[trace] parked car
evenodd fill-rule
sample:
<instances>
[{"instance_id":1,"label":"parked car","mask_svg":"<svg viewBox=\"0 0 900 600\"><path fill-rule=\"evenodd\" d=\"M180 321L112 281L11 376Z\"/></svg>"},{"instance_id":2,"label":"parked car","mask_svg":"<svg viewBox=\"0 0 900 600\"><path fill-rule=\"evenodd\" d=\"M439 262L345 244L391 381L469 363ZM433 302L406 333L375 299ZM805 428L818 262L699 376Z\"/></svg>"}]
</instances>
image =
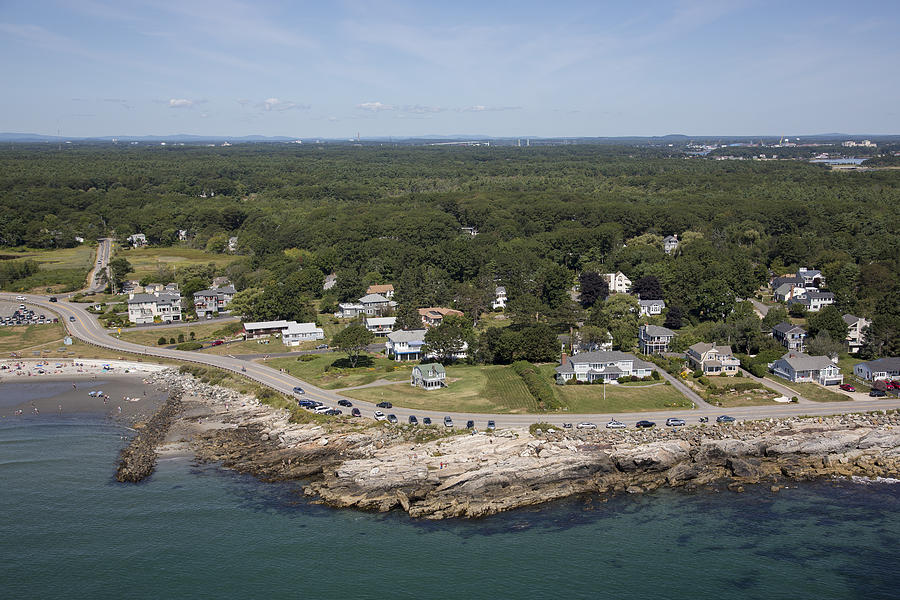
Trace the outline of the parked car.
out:
<instances>
[{"instance_id":1,"label":"parked car","mask_svg":"<svg viewBox=\"0 0 900 600\"><path fill-rule=\"evenodd\" d=\"M698 419L700 423L706 423L709 421L709 417L705 416L703 416Z\"/></svg>"},{"instance_id":2,"label":"parked car","mask_svg":"<svg viewBox=\"0 0 900 600\"><path fill-rule=\"evenodd\" d=\"M416 416L411 414L408 418L408 423L412 425L418 425L418 420Z\"/></svg>"},{"instance_id":3,"label":"parked car","mask_svg":"<svg viewBox=\"0 0 900 600\"><path fill-rule=\"evenodd\" d=\"M717 416L716 422L719 423L731 423L735 422L736 418L726 415L722 415L718 417Z\"/></svg>"},{"instance_id":4,"label":"parked car","mask_svg":"<svg viewBox=\"0 0 900 600\"><path fill-rule=\"evenodd\" d=\"M489 431L492 431L496 429L496 425L494 420L488 420L486 429Z\"/></svg>"},{"instance_id":5,"label":"parked car","mask_svg":"<svg viewBox=\"0 0 900 600\"><path fill-rule=\"evenodd\" d=\"M303 394L305 393L303 388L299 386L295 386L294 388L293 386L293 393L298 394Z\"/></svg>"},{"instance_id":6,"label":"parked car","mask_svg":"<svg viewBox=\"0 0 900 600\"><path fill-rule=\"evenodd\" d=\"M351 416L354 417L361 417L361 413L359 408L353 408L351 412Z\"/></svg>"},{"instance_id":7,"label":"parked car","mask_svg":"<svg viewBox=\"0 0 900 600\"><path fill-rule=\"evenodd\" d=\"M342 399L338 401L338 405L346 407L352 407L353 405L351 401L344 399Z\"/></svg>"},{"instance_id":8,"label":"parked car","mask_svg":"<svg viewBox=\"0 0 900 600\"><path fill-rule=\"evenodd\" d=\"M655 426L655 422L654 422L647 420L639 420L635 425L636 428L651 428Z\"/></svg>"},{"instance_id":9,"label":"parked car","mask_svg":"<svg viewBox=\"0 0 900 600\"><path fill-rule=\"evenodd\" d=\"M675 418L671 417L666 420L666 426L670 426L674 427L681 426L685 426L686 424L685 420L680 418Z\"/></svg>"},{"instance_id":10,"label":"parked car","mask_svg":"<svg viewBox=\"0 0 900 600\"><path fill-rule=\"evenodd\" d=\"M341 413L343 412L339 409L334 408L327 410L324 414L331 416L335 416L343 414Z\"/></svg>"},{"instance_id":11,"label":"parked car","mask_svg":"<svg viewBox=\"0 0 900 600\"><path fill-rule=\"evenodd\" d=\"M316 349L327 349L329 348L328 344L321 344L316 346Z\"/></svg>"},{"instance_id":12,"label":"parked car","mask_svg":"<svg viewBox=\"0 0 900 600\"><path fill-rule=\"evenodd\" d=\"M398 419L396 415L394 414L388 414L387 417L387 421L390 423L394 424L398 423Z\"/></svg>"},{"instance_id":13,"label":"parked car","mask_svg":"<svg viewBox=\"0 0 900 600\"><path fill-rule=\"evenodd\" d=\"M565 429L570 429L573 427L572 423L564 422L561 426Z\"/></svg>"},{"instance_id":14,"label":"parked car","mask_svg":"<svg viewBox=\"0 0 900 600\"><path fill-rule=\"evenodd\" d=\"M887 395L885 391L876 389L872 389L869 393L870 398L871 397L884 397Z\"/></svg>"},{"instance_id":15,"label":"parked car","mask_svg":"<svg viewBox=\"0 0 900 600\"><path fill-rule=\"evenodd\" d=\"M392 403L385 401L381 402L376 405L379 408L384 408L388 409L392 408Z\"/></svg>"},{"instance_id":16,"label":"parked car","mask_svg":"<svg viewBox=\"0 0 900 600\"><path fill-rule=\"evenodd\" d=\"M597 425L591 422L581 422L576 425L577 430L578 429L597 429Z\"/></svg>"},{"instance_id":17,"label":"parked car","mask_svg":"<svg viewBox=\"0 0 900 600\"><path fill-rule=\"evenodd\" d=\"M432 424L432 421L430 417L424 417L422 423L427 426Z\"/></svg>"},{"instance_id":18,"label":"parked car","mask_svg":"<svg viewBox=\"0 0 900 600\"><path fill-rule=\"evenodd\" d=\"M612 418L606 425L606 429L624 429L627 427L625 423L619 421Z\"/></svg>"},{"instance_id":19,"label":"parked car","mask_svg":"<svg viewBox=\"0 0 900 600\"><path fill-rule=\"evenodd\" d=\"M466 424L466 428L469 429L474 429L475 425L475 424L474 420L467 420Z\"/></svg>"},{"instance_id":20,"label":"parked car","mask_svg":"<svg viewBox=\"0 0 900 600\"><path fill-rule=\"evenodd\" d=\"M445 427L453 427L453 421L451 417L449 416L445 416L444 419L444 423Z\"/></svg>"},{"instance_id":21,"label":"parked car","mask_svg":"<svg viewBox=\"0 0 900 600\"><path fill-rule=\"evenodd\" d=\"M225 344L223 340L216 340L211 343L211 346L216 346Z\"/></svg>"},{"instance_id":22,"label":"parked car","mask_svg":"<svg viewBox=\"0 0 900 600\"><path fill-rule=\"evenodd\" d=\"M374 413L374 417L376 421L382 421L386 420L386 418L385 414L381 411L375 411Z\"/></svg>"},{"instance_id":23,"label":"parked car","mask_svg":"<svg viewBox=\"0 0 900 600\"><path fill-rule=\"evenodd\" d=\"M842 390L852 392L856 392L855 387L849 384L842 384L838 387Z\"/></svg>"},{"instance_id":24,"label":"parked car","mask_svg":"<svg viewBox=\"0 0 900 600\"><path fill-rule=\"evenodd\" d=\"M312 401L306 400L298 400L298 406L302 408L314 408L315 406Z\"/></svg>"},{"instance_id":25,"label":"parked car","mask_svg":"<svg viewBox=\"0 0 900 600\"><path fill-rule=\"evenodd\" d=\"M317 406L314 410L315 413L319 414L323 414L330 410L332 410L332 408L324 405L320 406Z\"/></svg>"}]
</instances>

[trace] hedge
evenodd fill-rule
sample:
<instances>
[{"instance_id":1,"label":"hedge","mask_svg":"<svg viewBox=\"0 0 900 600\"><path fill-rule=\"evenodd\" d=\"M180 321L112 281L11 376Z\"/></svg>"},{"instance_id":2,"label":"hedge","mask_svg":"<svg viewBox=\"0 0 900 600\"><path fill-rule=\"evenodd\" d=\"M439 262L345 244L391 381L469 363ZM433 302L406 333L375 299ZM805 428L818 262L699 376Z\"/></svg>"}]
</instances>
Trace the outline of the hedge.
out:
<instances>
[{"instance_id":1,"label":"hedge","mask_svg":"<svg viewBox=\"0 0 900 600\"><path fill-rule=\"evenodd\" d=\"M553 390L549 383L541 376L536 366L527 361L515 361L511 366L515 371L523 380L529 391L534 397L542 408L546 409L559 408L560 404L557 400Z\"/></svg>"}]
</instances>

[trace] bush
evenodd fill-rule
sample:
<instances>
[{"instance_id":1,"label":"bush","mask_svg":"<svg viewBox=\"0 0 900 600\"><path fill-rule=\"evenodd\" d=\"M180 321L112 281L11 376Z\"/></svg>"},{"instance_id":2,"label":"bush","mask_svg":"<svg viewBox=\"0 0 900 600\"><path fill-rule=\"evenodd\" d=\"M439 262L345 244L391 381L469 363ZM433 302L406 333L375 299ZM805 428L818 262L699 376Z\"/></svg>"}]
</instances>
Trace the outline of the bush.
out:
<instances>
[{"instance_id":1,"label":"bush","mask_svg":"<svg viewBox=\"0 0 900 600\"><path fill-rule=\"evenodd\" d=\"M176 343L176 339L173 337L172 336L169 340L170 345L171 344L175 344Z\"/></svg>"},{"instance_id":2,"label":"bush","mask_svg":"<svg viewBox=\"0 0 900 600\"><path fill-rule=\"evenodd\" d=\"M798 403L799 401L798 397L795 396L791 398L791 402L794 403Z\"/></svg>"},{"instance_id":3,"label":"bush","mask_svg":"<svg viewBox=\"0 0 900 600\"><path fill-rule=\"evenodd\" d=\"M157 344L161 346L166 344L167 342L165 337L161 337L157 340Z\"/></svg>"},{"instance_id":4,"label":"bush","mask_svg":"<svg viewBox=\"0 0 900 600\"><path fill-rule=\"evenodd\" d=\"M652 379L657 381L661 379L661 376L658 371L654 370L651 375Z\"/></svg>"},{"instance_id":5,"label":"bush","mask_svg":"<svg viewBox=\"0 0 900 600\"><path fill-rule=\"evenodd\" d=\"M535 435L537 430L541 430L542 432L546 432L551 429L558 430L559 428L551 424L543 422L533 423L529 428L530 435Z\"/></svg>"},{"instance_id":6,"label":"bush","mask_svg":"<svg viewBox=\"0 0 900 600\"><path fill-rule=\"evenodd\" d=\"M557 408L559 405L557 401L553 390L549 383L542 378L535 366L526 361L517 361L512 364L512 367L515 371L523 380L526 386L541 407L545 409Z\"/></svg>"},{"instance_id":7,"label":"bush","mask_svg":"<svg viewBox=\"0 0 900 600\"><path fill-rule=\"evenodd\" d=\"M317 356L316 355L312 355L306 354L308 355L303 355L297 358L298 361L306 362L310 362L311 361L316 360Z\"/></svg>"},{"instance_id":8,"label":"bush","mask_svg":"<svg viewBox=\"0 0 900 600\"><path fill-rule=\"evenodd\" d=\"M739 370L735 372L734 377L742 377L743 375L741 371Z\"/></svg>"},{"instance_id":9,"label":"bush","mask_svg":"<svg viewBox=\"0 0 900 600\"><path fill-rule=\"evenodd\" d=\"M178 342L181 343L185 341L185 338L183 333L182 333L178 335Z\"/></svg>"},{"instance_id":10,"label":"bush","mask_svg":"<svg viewBox=\"0 0 900 600\"><path fill-rule=\"evenodd\" d=\"M710 384L709 380L701 375L701 376L696 379L699 384L712 387L716 387L715 386Z\"/></svg>"},{"instance_id":11,"label":"bush","mask_svg":"<svg viewBox=\"0 0 900 600\"><path fill-rule=\"evenodd\" d=\"M185 350L190 351L199 349L203 347L200 342L192 341L187 341L189 342L184 342L177 345L175 349L181 350Z\"/></svg>"},{"instance_id":12,"label":"bush","mask_svg":"<svg viewBox=\"0 0 900 600\"><path fill-rule=\"evenodd\" d=\"M703 371L698 369L698 370L693 371L692 376L696 379L700 380L699 379L703 377Z\"/></svg>"}]
</instances>

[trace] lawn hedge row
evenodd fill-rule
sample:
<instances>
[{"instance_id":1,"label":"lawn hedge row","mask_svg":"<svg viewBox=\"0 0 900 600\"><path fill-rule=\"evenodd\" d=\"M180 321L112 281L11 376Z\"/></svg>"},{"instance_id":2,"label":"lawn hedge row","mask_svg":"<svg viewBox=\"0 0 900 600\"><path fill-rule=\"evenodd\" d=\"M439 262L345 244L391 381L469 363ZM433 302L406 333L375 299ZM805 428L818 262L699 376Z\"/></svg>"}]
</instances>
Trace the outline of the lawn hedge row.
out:
<instances>
[{"instance_id":1,"label":"lawn hedge row","mask_svg":"<svg viewBox=\"0 0 900 600\"><path fill-rule=\"evenodd\" d=\"M559 408L560 405L551 386L540 374L538 368L534 365L527 361L516 361L511 365L515 371L523 380L530 393L533 395L542 409L550 409Z\"/></svg>"}]
</instances>

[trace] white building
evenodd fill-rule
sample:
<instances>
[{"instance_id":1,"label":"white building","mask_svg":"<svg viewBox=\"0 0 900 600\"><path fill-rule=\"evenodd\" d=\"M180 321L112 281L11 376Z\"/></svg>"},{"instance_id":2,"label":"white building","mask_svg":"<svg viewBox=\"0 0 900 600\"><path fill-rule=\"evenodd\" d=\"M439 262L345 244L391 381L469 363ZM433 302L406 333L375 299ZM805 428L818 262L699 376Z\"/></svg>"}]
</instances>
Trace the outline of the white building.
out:
<instances>
[{"instance_id":1,"label":"white building","mask_svg":"<svg viewBox=\"0 0 900 600\"><path fill-rule=\"evenodd\" d=\"M445 368L440 363L431 363L427 364L417 365L412 368L410 384L414 387L420 387L426 390L434 390L446 386L446 375Z\"/></svg>"},{"instance_id":2,"label":"white building","mask_svg":"<svg viewBox=\"0 0 900 600\"><path fill-rule=\"evenodd\" d=\"M148 243L145 234L141 233L137 233L131 235L126 238L126 241L136 248L147 246Z\"/></svg>"},{"instance_id":3,"label":"white building","mask_svg":"<svg viewBox=\"0 0 900 600\"><path fill-rule=\"evenodd\" d=\"M661 315L666 306L664 300L639 300L639 307L640 315L647 316L652 316Z\"/></svg>"},{"instance_id":4,"label":"white building","mask_svg":"<svg viewBox=\"0 0 900 600\"><path fill-rule=\"evenodd\" d=\"M631 290L632 284L631 280L620 271L615 273L605 274L602 276L607 280L609 287L609 293L629 293Z\"/></svg>"},{"instance_id":5,"label":"white building","mask_svg":"<svg viewBox=\"0 0 900 600\"><path fill-rule=\"evenodd\" d=\"M848 332L846 340L848 344L849 353L857 353L862 346L865 340L864 330L871 325L871 321L861 317L857 317L850 314L846 314L842 317L848 328Z\"/></svg>"},{"instance_id":6,"label":"white building","mask_svg":"<svg viewBox=\"0 0 900 600\"><path fill-rule=\"evenodd\" d=\"M324 339L324 333L323 329L316 327L316 324L311 322L299 323L293 321L289 321L287 327L282 330L281 335L283 344L287 346L299 346L302 342L318 340Z\"/></svg>"},{"instance_id":7,"label":"white building","mask_svg":"<svg viewBox=\"0 0 900 600\"><path fill-rule=\"evenodd\" d=\"M677 235L670 235L663 238L663 248L666 254L670 254L676 250L679 244L679 239L678 241Z\"/></svg>"},{"instance_id":8,"label":"white building","mask_svg":"<svg viewBox=\"0 0 900 600\"><path fill-rule=\"evenodd\" d=\"M227 307L237 292L233 286L227 285L219 288L213 288L196 292L193 296L195 310L198 317L203 318L214 313L220 313L227 312Z\"/></svg>"},{"instance_id":9,"label":"white building","mask_svg":"<svg viewBox=\"0 0 900 600\"><path fill-rule=\"evenodd\" d=\"M129 321L136 324L148 324L156 322L176 322L182 320L181 305L181 297L177 291L155 291L151 293L133 293L129 295L128 310Z\"/></svg>"},{"instance_id":10,"label":"white building","mask_svg":"<svg viewBox=\"0 0 900 600\"><path fill-rule=\"evenodd\" d=\"M244 323L244 331L247 339L252 339L266 337L273 335L281 335L284 330L286 330L293 321L278 320L276 321L254 322Z\"/></svg>"},{"instance_id":11,"label":"white building","mask_svg":"<svg viewBox=\"0 0 900 600\"><path fill-rule=\"evenodd\" d=\"M354 318L360 315L367 315L371 316L380 315L387 309L392 308L396 306L396 302L389 300L380 294L367 294L354 303L339 303L339 312L334 315L340 318Z\"/></svg>"},{"instance_id":12,"label":"white building","mask_svg":"<svg viewBox=\"0 0 900 600\"><path fill-rule=\"evenodd\" d=\"M838 366L826 356L810 356L800 352L788 352L772 364L772 373L792 382L814 382L823 385L838 385L843 383L843 377Z\"/></svg>"},{"instance_id":13,"label":"white building","mask_svg":"<svg viewBox=\"0 0 900 600\"><path fill-rule=\"evenodd\" d=\"M377 334L383 334L392 332L396 323L396 317L393 316L389 317L369 317L365 319L365 327L370 331Z\"/></svg>"},{"instance_id":14,"label":"white building","mask_svg":"<svg viewBox=\"0 0 900 600\"><path fill-rule=\"evenodd\" d=\"M392 356L395 361L416 360L424 359L424 353L422 349L424 345L425 329L419 329L415 330L405 330L395 331L387 335L386 349L388 356Z\"/></svg>"},{"instance_id":15,"label":"white building","mask_svg":"<svg viewBox=\"0 0 900 600\"><path fill-rule=\"evenodd\" d=\"M859 363L854 366L854 373L858 376L868 381L889 380L900 378L900 358L894 357L888 357Z\"/></svg>"},{"instance_id":16,"label":"white building","mask_svg":"<svg viewBox=\"0 0 900 600\"><path fill-rule=\"evenodd\" d=\"M507 298L507 293L505 287L501 286L497 286L495 289L495 298L492 304L492 309L497 310L502 310L506 308Z\"/></svg>"},{"instance_id":17,"label":"white building","mask_svg":"<svg viewBox=\"0 0 900 600\"><path fill-rule=\"evenodd\" d=\"M601 351L577 353L570 357L563 353L560 366L555 369L558 383L562 383L573 378L579 381L590 382L601 381L609 383L618 383L619 378L625 376L633 376L644 377L651 376L656 367L652 364L641 360L630 354L616 351Z\"/></svg>"}]
</instances>

